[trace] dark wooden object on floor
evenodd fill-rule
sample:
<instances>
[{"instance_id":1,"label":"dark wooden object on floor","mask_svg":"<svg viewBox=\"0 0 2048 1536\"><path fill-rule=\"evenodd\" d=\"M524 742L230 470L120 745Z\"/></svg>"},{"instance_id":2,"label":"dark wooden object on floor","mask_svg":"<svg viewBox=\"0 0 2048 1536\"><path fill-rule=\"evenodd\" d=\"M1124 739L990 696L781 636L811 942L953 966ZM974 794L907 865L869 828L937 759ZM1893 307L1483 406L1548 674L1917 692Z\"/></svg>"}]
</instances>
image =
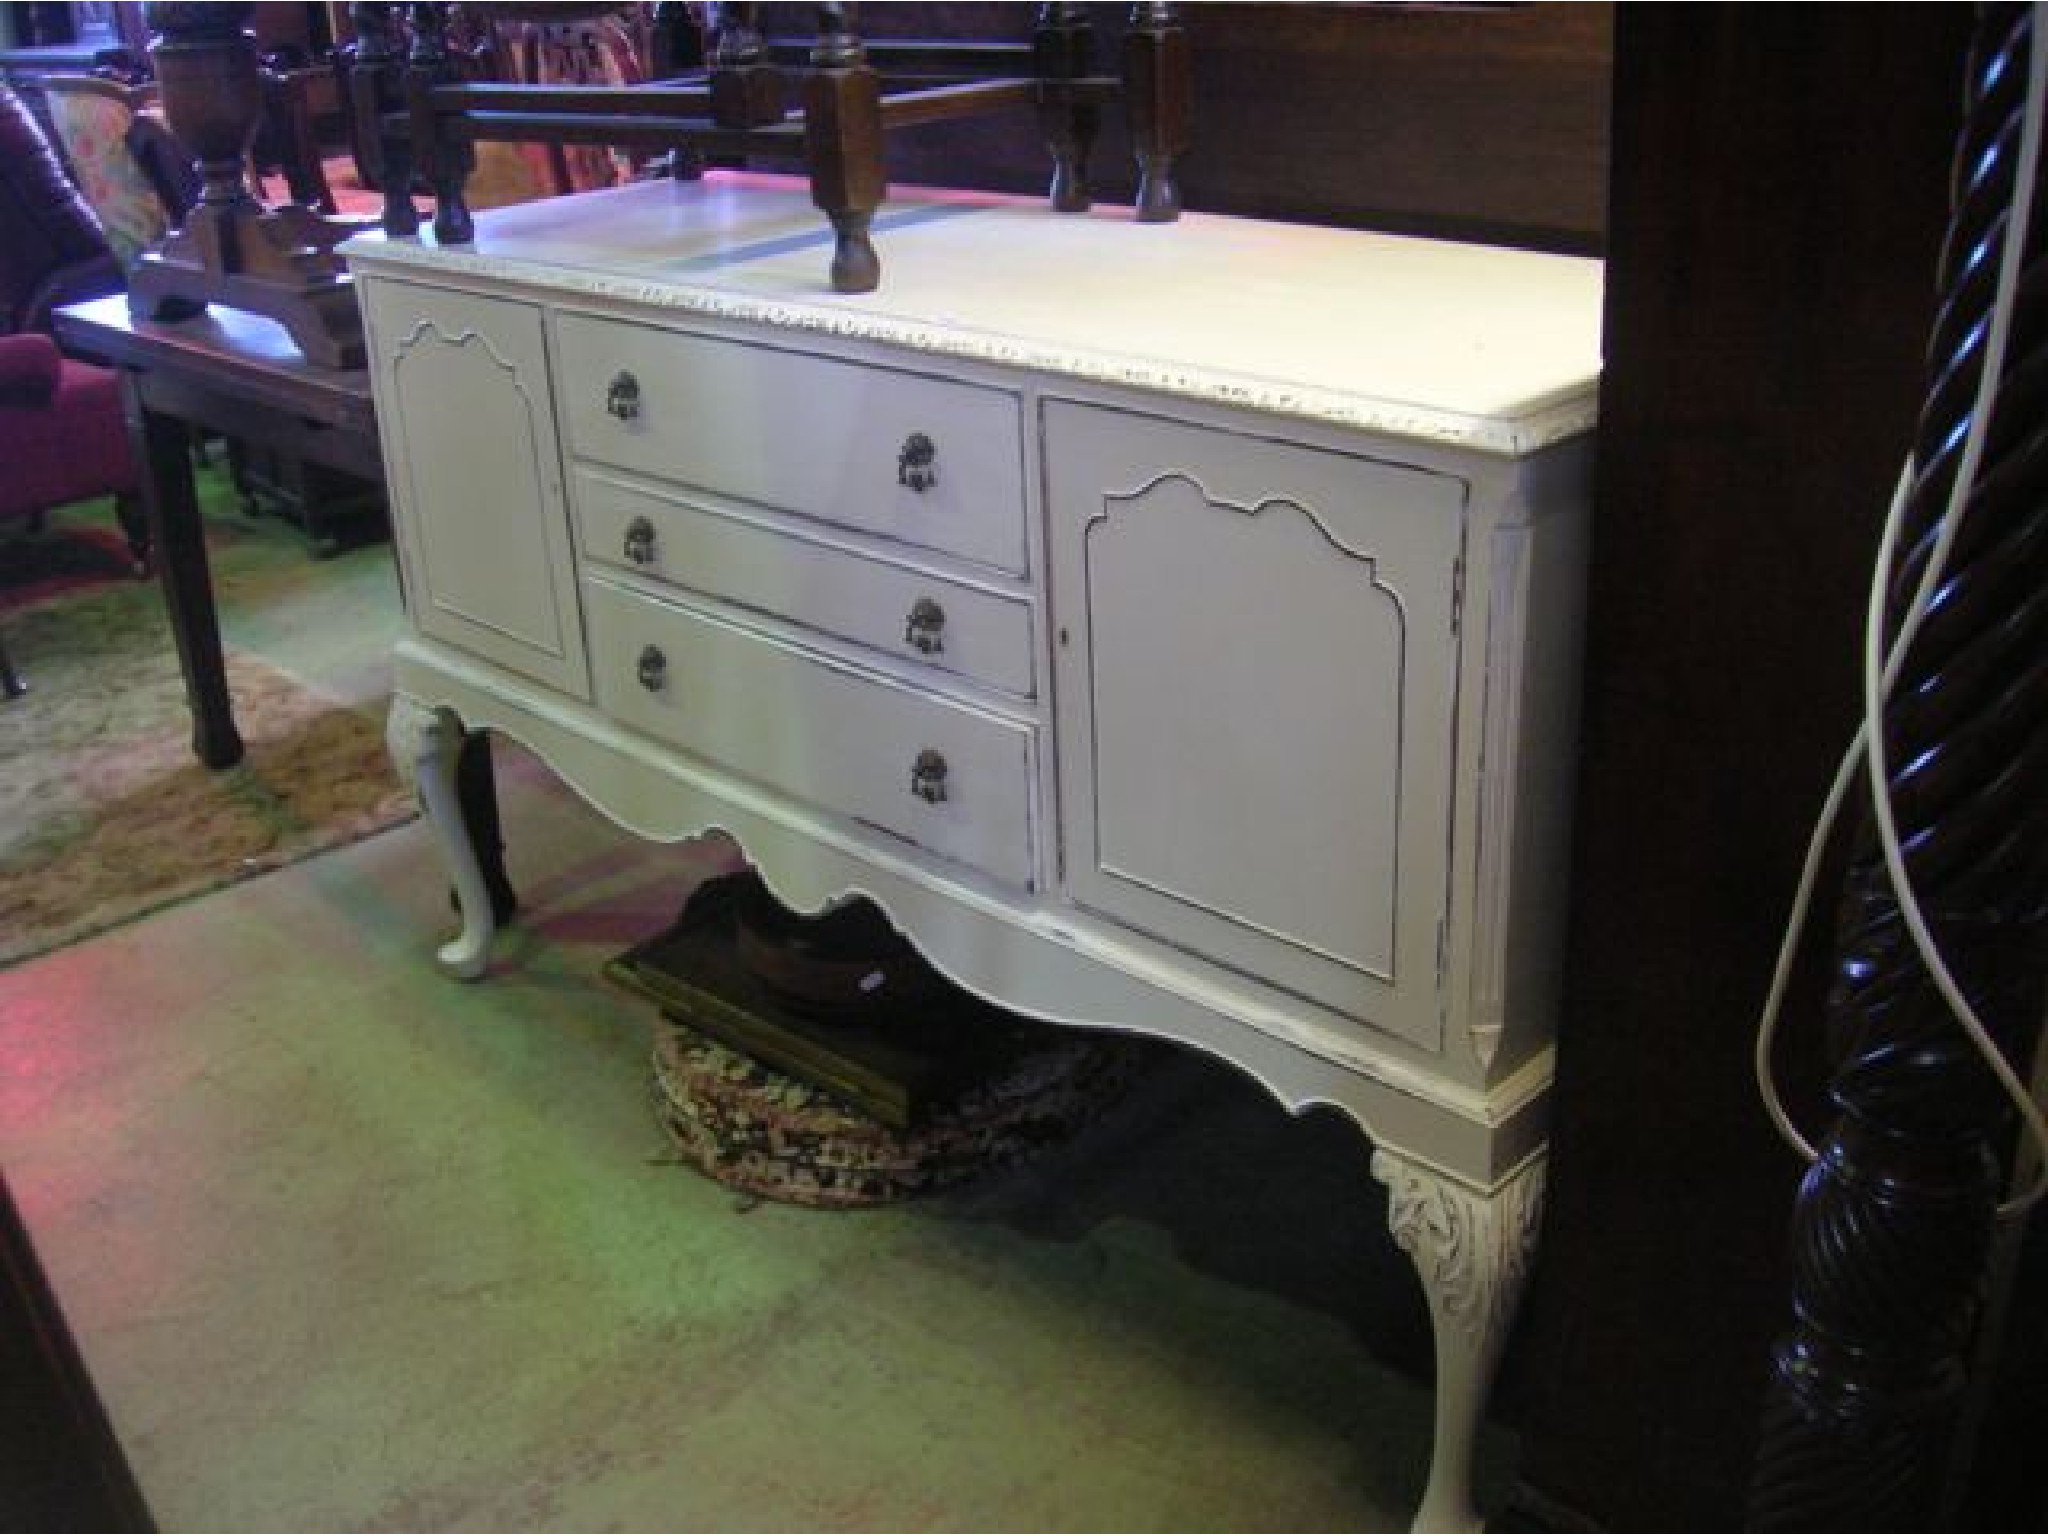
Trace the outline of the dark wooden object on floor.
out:
<instances>
[{"instance_id":1,"label":"dark wooden object on floor","mask_svg":"<svg viewBox=\"0 0 2048 1536\"><path fill-rule=\"evenodd\" d=\"M1799 1169L1762 1114L1752 1070L1753 1035L1810 830L1856 718L1863 593L1921 394L1971 11L1968 7L1618 7L1606 327L1573 880L1544 1243L1504 1385L1520 1437L1521 1518L1562 1528L1724 1530L1742 1523L1758 1413L1786 1289L1785 1224ZM1823 969L1806 965L1787 1014L1788 1081L1811 1090Z\"/></svg>"},{"instance_id":2,"label":"dark wooden object on floor","mask_svg":"<svg viewBox=\"0 0 2048 1536\"><path fill-rule=\"evenodd\" d=\"M363 227L361 221L331 220L294 203L269 211L248 191L247 154L265 111L265 88L250 22L255 8L252 4L152 4L146 12L157 35L151 46L165 118L199 163L203 184L198 203L159 249L143 253L130 276L130 298L138 314L151 319L186 318L216 302L270 317L283 324L306 357L329 368L360 368L365 360L360 315L351 281L333 247Z\"/></svg>"},{"instance_id":3,"label":"dark wooden object on floor","mask_svg":"<svg viewBox=\"0 0 2048 1536\"><path fill-rule=\"evenodd\" d=\"M446 6L410 6L412 39L403 92L411 159L435 190L434 235L446 245L474 238L464 190L477 139L607 144L804 165L814 198L836 236L829 277L837 292L869 292L880 280L870 225L885 193L884 137L893 130L1017 111L1037 111L1055 155L1052 198L1056 209L1085 207L1086 155L1102 105L1124 96L1143 173L1138 217L1166 221L1179 213L1176 165L1189 137L1189 54L1175 5L1134 6L1122 76L1093 72L1090 28L1082 6L1043 6L1033 41L1014 43L863 43L853 30L846 5L818 5L818 34L802 67L790 67L787 45L757 36L750 6L720 7L732 34L712 49L706 74L628 88L506 85L460 81L446 43ZM399 96L393 6L353 6L361 48L352 78L358 141L378 143L387 157L396 132L390 106ZM528 18L587 10L590 6L518 6ZM410 234L404 209L392 208L387 230Z\"/></svg>"},{"instance_id":4,"label":"dark wooden object on floor","mask_svg":"<svg viewBox=\"0 0 2048 1536\"><path fill-rule=\"evenodd\" d=\"M755 874L749 872L715 878L694 891L673 925L606 964L608 978L661 1007L671 1018L780 1073L820 1089L857 1112L898 1130L911 1129L941 1100L1012 1062L1023 1044L1018 1017L945 983L871 905L857 903L814 918L794 913L777 902Z\"/></svg>"},{"instance_id":5,"label":"dark wooden object on floor","mask_svg":"<svg viewBox=\"0 0 2048 1536\"><path fill-rule=\"evenodd\" d=\"M382 538L388 532L388 511L382 483L232 439L228 445L230 473L247 514L276 516L300 528L315 559L326 559L353 545Z\"/></svg>"},{"instance_id":6,"label":"dark wooden object on floor","mask_svg":"<svg viewBox=\"0 0 2048 1536\"><path fill-rule=\"evenodd\" d=\"M2038 381L2048 369L2048 321L2037 300L2048 279L2048 209L2027 217L2017 198L2030 49L2042 46L2029 6L1981 7L1970 63L1925 405L1913 446L1914 478L1887 582L1886 651L1898 645L1941 539L1955 538L1933 604L1907 642L1897 682L1882 706L1886 804L1896 813L1900 865L1924 912L1929 935L2018 1081L2025 1084L2048 990L2048 570L2048 418ZM1866 792L1863 828L1843 886L1828 1023L1832 1116L1793 1209L1791 1318L1775 1349L1750 1510L1752 1530L1954 1529L1943 1488L1961 1414L2015 1118L2013 1103L1953 1014L1911 935ZM1985 370L1999 268L2016 242L2024 267L1980 468L1950 512Z\"/></svg>"},{"instance_id":7,"label":"dark wooden object on floor","mask_svg":"<svg viewBox=\"0 0 2048 1536\"><path fill-rule=\"evenodd\" d=\"M0 1523L10 1530L150 1532L157 1529L117 1439L3 1175L0 1175L0 1422L8 1427L0 1439Z\"/></svg>"}]
</instances>

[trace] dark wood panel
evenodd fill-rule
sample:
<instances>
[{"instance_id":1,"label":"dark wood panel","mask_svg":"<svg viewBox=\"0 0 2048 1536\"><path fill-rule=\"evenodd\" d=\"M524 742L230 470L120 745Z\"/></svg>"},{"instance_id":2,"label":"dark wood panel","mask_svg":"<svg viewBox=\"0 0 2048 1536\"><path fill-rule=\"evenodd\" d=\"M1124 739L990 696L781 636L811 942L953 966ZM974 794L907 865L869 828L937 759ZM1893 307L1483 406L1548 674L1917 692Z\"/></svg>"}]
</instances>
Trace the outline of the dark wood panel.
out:
<instances>
[{"instance_id":1,"label":"dark wood panel","mask_svg":"<svg viewBox=\"0 0 2048 1536\"><path fill-rule=\"evenodd\" d=\"M1181 171L1187 208L1587 251L1599 249L1605 221L1608 94L1614 8L1606 4L1511 5L1197 4L1183 8L1193 48L1192 142ZM1050 169L1031 113L912 131L891 138L888 165L892 180L1042 192ZM903 4L864 8L860 22L865 35L1028 38L1035 6ZM1128 204L1135 182L1119 112L1109 112L1094 162L1099 200ZM1102 66L1113 70L1126 6L1092 6ZM807 7L764 6L775 28L799 36L811 21Z\"/></svg>"},{"instance_id":2,"label":"dark wood panel","mask_svg":"<svg viewBox=\"0 0 2048 1536\"><path fill-rule=\"evenodd\" d=\"M1563 249L1597 250L1604 230L1612 18L1608 5L1469 6L1192 6L1197 105L1195 136L1184 172L1190 204L1269 217L1488 238Z\"/></svg>"},{"instance_id":3,"label":"dark wood panel","mask_svg":"<svg viewBox=\"0 0 2048 1536\"><path fill-rule=\"evenodd\" d=\"M1892 481L1911 443L1920 397L1972 7L1622 6L1618 15L1606 344L1586 674L1587 694L1549 1216L1519 1346L1525 1500L1615 1529L1740 1529L1770 1348L1787 1306L1785 1247L1797 1164L1768 1127L1751 1076L1752 1035L1809 830L1855 718L1862 602ZM1785 1028L1817 1055L1818 989L1797 995Z\"/></svg>"}]
</instances>

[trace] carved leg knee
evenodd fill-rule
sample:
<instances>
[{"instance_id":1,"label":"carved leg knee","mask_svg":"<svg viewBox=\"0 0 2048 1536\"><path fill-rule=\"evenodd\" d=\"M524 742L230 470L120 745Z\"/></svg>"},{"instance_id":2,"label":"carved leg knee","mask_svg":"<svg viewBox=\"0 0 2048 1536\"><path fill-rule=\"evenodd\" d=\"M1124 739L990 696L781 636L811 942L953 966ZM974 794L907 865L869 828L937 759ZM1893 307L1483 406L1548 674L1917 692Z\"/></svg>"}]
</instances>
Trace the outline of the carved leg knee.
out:
<instances>
[{"instance_id":1,"label":"carved leg knee","mask_svg":"<svg viewBox=\"0 0 2048 1536\"><path fill-rule=\"evenodd\" d=\"M1471 1531L1482 1525L1471 1494L1473 1452L1487 1396L1525 1284L1540 1217L1546 1160L1537 1155L1489 1193L1381 1148L1373 1154L1372 1173L1389 1187L1389 1225L1399 1246L1410 1255L1426 1292L1433 1323L1437 1369L1434 1446L1429 1482L1413 1524L1417 1531Z\"/></svg>"}]
</instances>

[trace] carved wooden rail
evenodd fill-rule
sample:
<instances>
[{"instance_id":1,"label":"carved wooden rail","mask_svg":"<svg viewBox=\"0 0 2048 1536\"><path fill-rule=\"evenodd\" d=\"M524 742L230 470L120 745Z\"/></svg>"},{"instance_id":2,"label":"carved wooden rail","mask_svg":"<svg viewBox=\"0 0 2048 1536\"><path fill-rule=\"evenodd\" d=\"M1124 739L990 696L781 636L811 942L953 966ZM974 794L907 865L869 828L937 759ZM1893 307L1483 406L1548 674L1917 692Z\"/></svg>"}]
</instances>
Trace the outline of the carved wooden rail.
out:
<instances>
[{"instance_id":1,"label":"carved wooden rail","mask_svg":"<svg viewBox=\"0 0 2048 1536\"><path fill-rule=\"evenodd\" d=\"M1133 5L1116 74L1097 71L1094 29L1083 4L1040 6L1031 43L873 42L855 36L846 5L820 5L818 35L807 47L763 36L750 5L718 5L708 68L694 75L632 87L504 85L464 81L447 41L447 5L353 4L358 40L351 101L361 144L374 147L387 233L416 234L419 218L408 193L417 175L433 190L433 235L445 245L474 238L465 190L480 139L588 143L800 164L808 169L812 197L835 231L830 283L839 292L869 292L881 277L870 226L886 192L882 142L889 130L1011 111L1034 110L1053 161L1049 200L1061 212L1090 206L1087 162L1104 106L1123 99L1139 173L1136 218L1170 222L1181 208L1174 166L1187 141L1189 50L1175 5ZM545 19L548 6L519 6L520 15ZM410 21L410 41L401 37L400 12Z\"/></svg>"}]
</instances>

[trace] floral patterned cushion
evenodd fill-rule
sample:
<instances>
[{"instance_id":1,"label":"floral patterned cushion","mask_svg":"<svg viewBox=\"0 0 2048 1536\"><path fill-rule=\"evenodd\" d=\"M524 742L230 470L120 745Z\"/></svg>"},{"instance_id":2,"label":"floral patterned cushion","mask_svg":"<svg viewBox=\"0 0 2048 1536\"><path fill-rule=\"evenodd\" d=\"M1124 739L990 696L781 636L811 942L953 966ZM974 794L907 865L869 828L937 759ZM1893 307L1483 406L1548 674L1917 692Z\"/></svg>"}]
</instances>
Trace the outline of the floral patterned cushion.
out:
<instances>
[{"instance_id":1,"label":"floral patterned cushion","mask_svg":"<svg viewBox=\"0 0 2048 1536\"><path fill-rule=\"evenodd\" d=\"M101 222L111 247L124 266L131 265L141 251L164 238L169 222L160 198L127 144L126 135L134 111L113 97L52 87L45 98L66 158L85 198Z\"/></svg>"}]
</instances>

